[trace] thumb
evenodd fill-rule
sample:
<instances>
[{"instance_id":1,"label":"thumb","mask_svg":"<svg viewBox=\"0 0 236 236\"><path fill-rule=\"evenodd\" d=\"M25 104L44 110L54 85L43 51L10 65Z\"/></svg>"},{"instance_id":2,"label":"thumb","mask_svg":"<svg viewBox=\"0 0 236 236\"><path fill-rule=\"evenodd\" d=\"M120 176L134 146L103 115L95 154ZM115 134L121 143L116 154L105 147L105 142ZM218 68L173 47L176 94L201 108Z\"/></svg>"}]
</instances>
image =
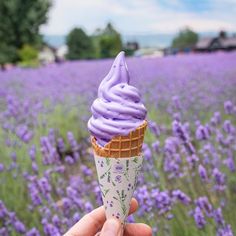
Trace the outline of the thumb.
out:
<instances>
[{"instance_id":1,"label":"thumb","mask_svg":"<svg viewBox=\"0 0 236 236\"><path fill-rule=\"evenodd\" d=\"M121 236L122 228L121 223L117 220L115 218L111 218L109 219L104 223L100 236Z\"/></svg>"}]
</instances>

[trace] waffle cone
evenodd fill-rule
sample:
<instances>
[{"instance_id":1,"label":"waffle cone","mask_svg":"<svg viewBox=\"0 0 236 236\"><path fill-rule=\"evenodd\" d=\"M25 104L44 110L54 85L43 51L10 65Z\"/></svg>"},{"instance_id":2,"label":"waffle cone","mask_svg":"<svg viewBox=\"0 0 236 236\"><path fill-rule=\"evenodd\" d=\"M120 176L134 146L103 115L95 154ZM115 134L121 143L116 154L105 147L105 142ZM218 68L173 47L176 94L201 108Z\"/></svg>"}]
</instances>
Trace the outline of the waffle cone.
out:
<instances>
[{"instance_id":1,"label":"waffle cone","mask_svg":"<svg viewBox=\"0 0 236 236\"><path fill-rule=\"evenodd\" d=\"M93 149L96 154L97 155L102 157L117 158L123 158L132 157L140 155L144 138L145 131L147 126L147 121L143 121L145 122L135 130L130 132L127 136L117 136L115 137L108 143L103 147L102 147L98 145L95 137L92 137L91 140Z\"/></svg>"}]
</instances>

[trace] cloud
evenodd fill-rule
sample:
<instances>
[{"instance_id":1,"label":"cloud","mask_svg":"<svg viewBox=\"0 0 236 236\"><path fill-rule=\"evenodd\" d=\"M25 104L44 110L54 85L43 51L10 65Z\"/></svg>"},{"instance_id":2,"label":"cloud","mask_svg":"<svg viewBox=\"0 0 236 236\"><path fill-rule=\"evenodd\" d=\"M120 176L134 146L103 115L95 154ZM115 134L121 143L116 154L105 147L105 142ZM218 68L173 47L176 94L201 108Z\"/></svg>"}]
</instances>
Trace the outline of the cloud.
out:
<instances>
[{"instance_id":1,"label":"cloud","mask_svg":"<svg viewBox=\"0 0 236 236\"><path fill-rule=\"evenodd\" d=\"M171 33L176 32L181 28L188 26L198 31L217 31L221 29L232 31L236 31L236 24L235 20L236 10L236 0L201 0L197 1L189 0L173 0L169 1L161 0L102 0L55 0L55 4L52 9L49 15L49 23L41 28L41 32L45 34L67 34L73 27L77 26L85 28L88 33L92 33L97 27L103 27L108 21L112 22L119 31L124 34L145 33Z\"/></svg>"}]
</instances>

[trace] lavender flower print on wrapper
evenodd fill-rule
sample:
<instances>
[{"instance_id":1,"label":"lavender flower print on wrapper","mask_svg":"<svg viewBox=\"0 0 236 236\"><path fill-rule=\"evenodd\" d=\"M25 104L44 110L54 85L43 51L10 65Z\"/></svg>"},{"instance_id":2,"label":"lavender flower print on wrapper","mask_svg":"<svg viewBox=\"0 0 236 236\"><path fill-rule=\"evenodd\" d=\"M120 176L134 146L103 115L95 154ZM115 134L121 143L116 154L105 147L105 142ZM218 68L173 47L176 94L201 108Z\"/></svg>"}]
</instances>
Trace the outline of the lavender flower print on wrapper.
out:
<instances>
[{"instance_id":1,"label":"lavender flower print on wrapper","mask_svg":"<svg viewBox=\"0 0 236 236\"><path fill-rule=\"evenodd\" d=\"M122 182L122 176L121 175L117 175L115 178L115 182L120 183Z\"/></svg>"},{"instance_id":2,"label":"lavender flower print on wrapper","mask_svg":"<svg viewBox=\"0 0 236 236\"><path fill-rule=\"evenodd\" d=\"M124 222L126 218L129 211L130 203L136 184L138 174L142 165L143 158L142 156L126 158L110 158L102 157L95 155L95 160L98 177L100 188L102 195L104 205L107 218L114 216L123 222ZM109 164L101 165L101 161ZM105 161L109 158L109 162Z\"/></svg>"},{"instance_id":3,"label":"lavender flower print on wrapper","mask_svg":"<svg viewBox=\"0 0 236 236\"><path fill-rule=\"evenodd\" d=\"M122 164L118 162L118 164L117 162L114 166L113 174L114 173L122 174L124 170L124 166Z\"/></svg>"}]
</instances>

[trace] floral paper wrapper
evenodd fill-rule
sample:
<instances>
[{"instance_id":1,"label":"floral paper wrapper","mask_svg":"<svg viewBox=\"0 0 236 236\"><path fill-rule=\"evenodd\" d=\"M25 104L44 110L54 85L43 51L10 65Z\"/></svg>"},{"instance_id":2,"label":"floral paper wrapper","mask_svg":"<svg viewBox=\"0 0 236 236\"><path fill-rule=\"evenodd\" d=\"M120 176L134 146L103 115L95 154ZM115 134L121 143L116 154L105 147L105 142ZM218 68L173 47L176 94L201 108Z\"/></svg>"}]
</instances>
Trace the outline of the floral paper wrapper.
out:
<instances>
[{"instance_id":1,"label":"floral paper wrapper","mask_svg":"<svg viewBox=\"0 0 236 236\"><path fill-rule=\"evenodd\" d=\"M130 206L130 202L134 192L136 185L138 174L142 166L143 158L142 156L138 156L126 158L113 158L101 157L94 154L98 178L101 192L106 214L106 218L115 217L124 223L128 214Z\"/></svg>"}]
</instances>

